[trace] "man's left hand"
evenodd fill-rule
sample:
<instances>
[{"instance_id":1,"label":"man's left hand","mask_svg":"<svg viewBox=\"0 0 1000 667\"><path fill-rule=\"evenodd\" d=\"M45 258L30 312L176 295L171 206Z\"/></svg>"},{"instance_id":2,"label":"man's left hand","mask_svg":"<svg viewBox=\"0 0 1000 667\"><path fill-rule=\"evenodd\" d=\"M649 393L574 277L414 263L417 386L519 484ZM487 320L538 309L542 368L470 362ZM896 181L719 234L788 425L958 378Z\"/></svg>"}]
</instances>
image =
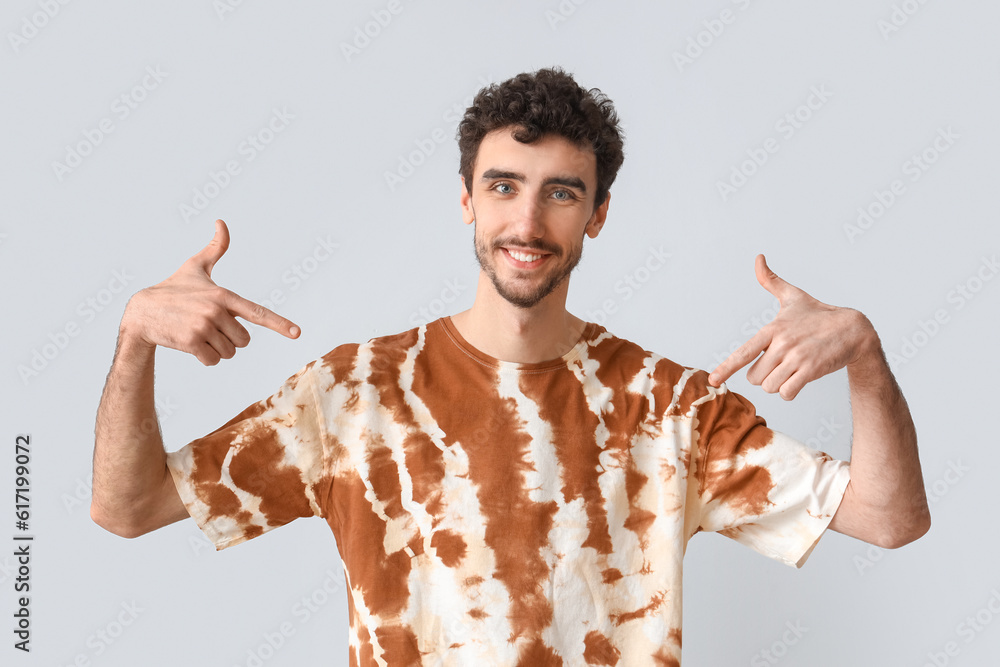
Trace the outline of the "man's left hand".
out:
<instances>
[{"instance_id":1,"label":"man's left hand","mask_svg":"<svg viewBox=\"0 0 1000 667\"><path fill-rule=\"evenodd\" d=\"M763 255L757 255L755 267L756 276L760 284L779 300L779 314L718 366L710 375L709 382L716 387L752 361L758 359L747 371L747 380L769 393L779 393L784 400L792 400L807 383L845 367L861 362L880 351L880 342L872 324L862 313L852 309L832 306L821 302L777 276L767 265Z\"/></svg>"}]
</instances>

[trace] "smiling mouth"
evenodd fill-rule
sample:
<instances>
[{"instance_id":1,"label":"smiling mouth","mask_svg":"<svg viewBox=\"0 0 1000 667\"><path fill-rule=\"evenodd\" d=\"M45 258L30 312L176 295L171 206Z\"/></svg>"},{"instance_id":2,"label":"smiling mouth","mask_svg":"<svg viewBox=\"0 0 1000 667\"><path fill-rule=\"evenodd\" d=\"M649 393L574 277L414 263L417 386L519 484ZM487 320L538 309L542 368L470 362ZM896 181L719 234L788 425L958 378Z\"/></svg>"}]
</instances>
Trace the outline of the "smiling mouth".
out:
<instances>
[{"instance_id":1,"label":"smiling mouth","mask_svg":"<svg viewBox=\"0 0 1000 667\"><path fill-rule=\"evenodd\" d=\"M540 266L545 263L552 254L545 252L532 252L523 250L519 250L501 246L501 249L507 257L509 262L517 269L533 269Z\"/></svg>"},{"instance_id":2,"label":"smiling mouth","mask_svg":"<svg viewBox=\"0 0 1000 667\"><path fill-rule=\"evenodd\" d=\"M521 252L513 250L507 250L508 254L515 259L519 261L528 263L533 262L543 257L543 254L533 254Z\"/></svg>"}]
</instances>

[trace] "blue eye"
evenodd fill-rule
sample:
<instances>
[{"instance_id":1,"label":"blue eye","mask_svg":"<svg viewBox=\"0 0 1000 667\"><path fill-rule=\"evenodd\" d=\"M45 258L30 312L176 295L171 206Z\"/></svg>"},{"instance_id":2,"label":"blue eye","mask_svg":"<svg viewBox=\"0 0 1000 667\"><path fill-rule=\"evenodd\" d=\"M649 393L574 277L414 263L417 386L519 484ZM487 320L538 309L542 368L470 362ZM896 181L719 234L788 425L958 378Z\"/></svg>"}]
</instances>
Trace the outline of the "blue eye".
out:
<instances>
[{"instance_id":1,"label":"blue eye","mask_svg":"<svg viewBox=\"0 0 1000 667\"><path fill-rule=\"evenodd\" d=\"M502 194L509 194L512 190L512 186L507 183L498 183L493 188ZM503 190L504 187L507 190Z\"/></svg>"},{"instance_id":2,"label":"blue eye","mask_svg":"<svg viewBox=\"0 0 1000 667\"><path fill-rule=\"evenodd\" d=\"M555 192L554 191L553 196L562 201L568 201L574 198L573 194L568 191L564 190L559 190Z\"/></svg>"}]
</instances>

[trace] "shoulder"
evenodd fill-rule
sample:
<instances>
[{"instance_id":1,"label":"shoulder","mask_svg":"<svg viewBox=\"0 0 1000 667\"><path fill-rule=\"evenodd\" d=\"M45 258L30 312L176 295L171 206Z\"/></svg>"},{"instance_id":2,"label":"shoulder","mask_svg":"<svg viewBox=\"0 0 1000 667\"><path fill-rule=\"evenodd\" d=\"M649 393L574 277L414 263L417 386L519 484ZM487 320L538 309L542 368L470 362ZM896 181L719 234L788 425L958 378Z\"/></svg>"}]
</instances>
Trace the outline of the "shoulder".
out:
<instances>
[{"instance_id":1,"label":"shoulder","mask_svg":"<svg viewBox=\"0 0 1000 667\"><path fill-rule=\"evenodd\" d=\"M712 387L708 381L709 373L702 369L684 365L656 352L652 351L637 343L610 333L603 326L591 323L589 327L592 332L589 342L588 357L596 362L597 372L607 375L613 373L634 379L639 375L649 382L644 393L650 392L665 404L671 404L674 410L684 415L694 406L709 401L726 392L725 386L718 388ZM634 382L629 382L630 386L636 386Z\"/></svg>"},{"instance_id":2,"label":"shoulder","mask_svg":"<svg viewBox=\"0 0 1000 667\"><path fill-rule=\"evenodd\" d=\"M374 337L363 343L342 343L309 364L310 367L315 367L315 371L332 376L334 381L339 382L345 381L359 365L370 366L373 360L405 353L417 344L422 337L422 331L428 325L424 325L397 333Z\"/></svg>"}]
</instances>

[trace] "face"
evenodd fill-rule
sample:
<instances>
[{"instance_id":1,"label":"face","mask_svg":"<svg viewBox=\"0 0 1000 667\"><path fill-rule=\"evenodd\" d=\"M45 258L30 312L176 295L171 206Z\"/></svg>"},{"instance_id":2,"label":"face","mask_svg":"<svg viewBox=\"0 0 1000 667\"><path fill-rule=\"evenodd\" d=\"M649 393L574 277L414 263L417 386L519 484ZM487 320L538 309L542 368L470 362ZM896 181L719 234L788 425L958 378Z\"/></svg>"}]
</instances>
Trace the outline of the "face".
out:
<instances>
[{"instance_id":1,"label":"face","mask_svg":"<svg viewBox=\"0 0 1000 667\"><path fill-rule=\"evenodd\" d=\"M568 276L582 257L583 236L596 237L605 221L610 196L595 210L596 159L592 150L580 148L562 137L548 135L532 144L523 144L512 138L509 128L490 132L481 143L473 172L472 195L463 185L461 201L465 223L475 223L475 252L481 267L500 296L517 307L529 309L557 290L562 290L564 299Z\"/></svg>"}]
</instances>

